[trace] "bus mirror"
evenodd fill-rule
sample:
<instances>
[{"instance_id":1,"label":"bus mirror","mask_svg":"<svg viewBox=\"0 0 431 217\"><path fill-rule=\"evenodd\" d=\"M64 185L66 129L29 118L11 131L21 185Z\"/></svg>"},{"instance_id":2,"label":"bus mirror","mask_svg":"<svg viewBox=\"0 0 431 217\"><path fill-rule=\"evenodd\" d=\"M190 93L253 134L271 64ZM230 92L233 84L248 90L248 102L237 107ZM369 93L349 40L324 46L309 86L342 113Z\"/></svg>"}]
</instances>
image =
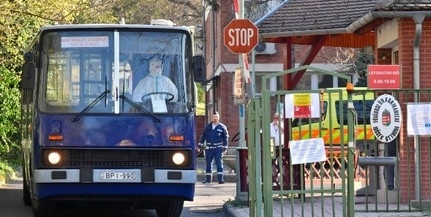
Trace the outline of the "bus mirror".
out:
<instances>
[{"instance_id":1,"label":"bus mirror","mask_svg":"<svg viewBox=\"0 0 431 217\"><path fill-rule=\"evenodd\" d=\"M205 62L203 56L194 56L193 59L193 68L195 81L199 83L202 83L206 81L205 64Z\"/></svg>"},{"instance_id":2,"label":"bus mirror","mask_svg":"<svg viewBox=\"0 0 431 217\"><path fill-rule=\"evenodd\" d=\"M34 89L35 75L35 67L33 54L31 52L27 52L24 56L25 62L23 65L22 69L21 78L21 89L27 90L31 89L30 90Z\"/></svg>"},{"instance_id":3,"label":"bus mirror","mask_svg":"<svg viewBox=\"0 0 431 217\"><path fill-rule=\"evenodd\" d=\"M24 63L23 66L23 68L21 76L21 88L24 89L34 89L35 73L34 63Z\"/></svg>"}]
</instances>

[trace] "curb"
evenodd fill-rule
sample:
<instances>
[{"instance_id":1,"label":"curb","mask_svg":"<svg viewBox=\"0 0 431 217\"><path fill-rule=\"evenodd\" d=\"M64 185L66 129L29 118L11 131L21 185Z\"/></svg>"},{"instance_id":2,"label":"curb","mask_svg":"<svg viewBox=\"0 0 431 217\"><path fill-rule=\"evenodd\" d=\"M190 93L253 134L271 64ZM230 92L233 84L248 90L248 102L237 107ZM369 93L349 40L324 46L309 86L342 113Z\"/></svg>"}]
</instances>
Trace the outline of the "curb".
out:
<instances>
[{"instance_id":1,"label":"curb","mask_svg":"<svg viewBox=\"0 0 431 217\"><path fill-rule=\"evenodd\" d=\"M223 206L223 210L227 217L235 217L237 216L233 213L232 209L233 209L232 205L228 204L225 203Z\"/></svg>"},{"instance_id":2,"label":"curb","mask_svg":"<svg viewBox=\"0 0 431 217\"><path fill-rule=\"evenodd\" d=\"M237 180L236 173L225 173L223 174L224 180L225 182L232 183L236 183L236 178ZM205 180L206 179L206 175L204 174L197 174L197 182L201 182ZM215 173L213 173L212 178L213 181L217 181L217 177Z\"/></svg>"}]
</instances>

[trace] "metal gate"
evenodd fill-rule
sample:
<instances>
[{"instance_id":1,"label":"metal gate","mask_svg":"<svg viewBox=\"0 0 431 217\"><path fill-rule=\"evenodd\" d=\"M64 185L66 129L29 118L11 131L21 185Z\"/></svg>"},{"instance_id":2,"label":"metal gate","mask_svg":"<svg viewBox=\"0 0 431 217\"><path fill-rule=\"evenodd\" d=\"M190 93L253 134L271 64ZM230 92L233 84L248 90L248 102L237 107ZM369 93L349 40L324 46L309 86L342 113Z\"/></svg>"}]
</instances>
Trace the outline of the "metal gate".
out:
<instances>
[{"instance_id":1,"label":"metal gate","mask_svg":"<svg viewBox=\"0 0 431 217\"><path fill-rule=\"evenodd\" d=\"M283 76L303 70L309 70L338 77L350 81L350 77L310 66L302 66L294 69L263 76L261 98L252 98L247 108L248 148L248 175L250 216L354 216L354 176L360 172L354 169L357 168L357 151L354 137L359 131L353 127L355 119L358 115L353 106L352 99L353 93L347 93L346 88L328 89L324 93L319 90L299 91L270 91L266 86L268 79ZM270 126L273 113L284 113L286 104L285 103L286 97L293 97L294 106L305 102L305 106L310 105L317 93L319 117L307 118L283 118L286 129L277 135L279 140L285 139L284 144L277 146L273 143L275 138L270 136ZM317 162L308 162L292 165L292 157L299 157L291 155L291 149L289 145L299 141L314 141L313 138L322 138L324 142L324 150L325 160ZM303 153L306 159L311 153ZM275 205L282 208L274 209ZM279 213L273 212L280 209Z\"/></svg>"}]
</instances>

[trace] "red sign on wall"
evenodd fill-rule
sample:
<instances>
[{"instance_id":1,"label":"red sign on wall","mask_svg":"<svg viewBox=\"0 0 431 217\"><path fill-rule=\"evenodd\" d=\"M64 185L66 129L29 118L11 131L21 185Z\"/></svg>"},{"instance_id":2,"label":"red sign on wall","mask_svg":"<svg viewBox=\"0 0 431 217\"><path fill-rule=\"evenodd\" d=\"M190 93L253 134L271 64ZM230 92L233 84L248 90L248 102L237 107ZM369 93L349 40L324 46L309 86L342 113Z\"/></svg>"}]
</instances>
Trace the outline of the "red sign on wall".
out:
<instances>
[{"instance_id":1,"label":"red sign on wall","mask_svg":"<svg viewBox=\"0 0 431 217\"><path fill-rule=\"evenodd\" d=\"M380 89L399 89L400 87L400 66L398 65L369 65L368 68L368 89L375 89L373 90Z\"/></svg>"}]
</instances>

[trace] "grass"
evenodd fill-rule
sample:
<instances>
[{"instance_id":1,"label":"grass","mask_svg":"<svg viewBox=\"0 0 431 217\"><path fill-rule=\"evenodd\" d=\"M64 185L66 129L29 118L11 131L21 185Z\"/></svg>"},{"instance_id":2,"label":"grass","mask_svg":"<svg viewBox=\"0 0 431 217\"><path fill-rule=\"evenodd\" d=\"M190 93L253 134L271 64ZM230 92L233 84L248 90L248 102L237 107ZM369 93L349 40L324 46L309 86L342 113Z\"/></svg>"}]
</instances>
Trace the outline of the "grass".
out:
<instances>
[{"instance_id":1,"label":"grass","mask_svg":"<svg viewBox=\"0 0 431 217\"><path fill-rule=\"evenodd\" d=\"M235 197L236 198L232 200L230 197L227 201L225 201L224 200L225 204L233 205L231 206L239 208L246 207L248 206L248 202L240 199L241 198Z\"/></svg>"}]
</instances>

